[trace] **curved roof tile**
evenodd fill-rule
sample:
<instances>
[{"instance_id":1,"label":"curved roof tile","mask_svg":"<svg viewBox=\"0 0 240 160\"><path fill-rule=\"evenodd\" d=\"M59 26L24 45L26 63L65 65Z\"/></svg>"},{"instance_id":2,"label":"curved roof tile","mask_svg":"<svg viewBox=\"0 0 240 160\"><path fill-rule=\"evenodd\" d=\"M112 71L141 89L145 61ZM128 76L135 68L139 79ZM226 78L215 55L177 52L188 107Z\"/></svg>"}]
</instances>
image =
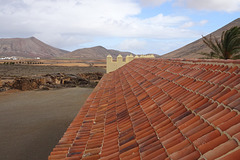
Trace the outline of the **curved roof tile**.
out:
<instances>
[{"instance_id":1,"label":"curved roof tile","mask_svg":"<svg viewBox=\"0 0 240 160\"><path fill-rule=\"evenodd\" d=\"M88 98L78 114L49 156L49 160L60 159L74 160L77 159L148 159L209 159L237 159L240 155L240 122L240 60L197 60L175 59L136 59L115 71L105 75L92 93Z\"/></svg>"}]
</instances>

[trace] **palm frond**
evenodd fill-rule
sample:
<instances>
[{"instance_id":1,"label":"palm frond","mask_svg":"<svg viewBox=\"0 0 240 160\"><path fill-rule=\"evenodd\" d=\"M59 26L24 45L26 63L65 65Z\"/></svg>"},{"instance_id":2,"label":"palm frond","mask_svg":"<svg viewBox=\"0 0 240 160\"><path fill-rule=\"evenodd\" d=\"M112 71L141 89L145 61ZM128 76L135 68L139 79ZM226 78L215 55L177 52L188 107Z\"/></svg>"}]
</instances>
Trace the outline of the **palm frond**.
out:
<instances>
[{"instance_id":1,"label":"palm frond","mask_svg":"<svg viewBox=\"0 0 240 160\"><path fill-rule=\"evenodd\" d=\"M202 39L205 44L212 50L210 53L204 53L204 55L213 58L217 58L224 59L235 58L233 59L239 58L240 46L240 27L236 26L226 31L223 31L221 36L220 41L217 38L210 35L209 38L205 37L202 36Z\"/></svg>"}]
</instances>

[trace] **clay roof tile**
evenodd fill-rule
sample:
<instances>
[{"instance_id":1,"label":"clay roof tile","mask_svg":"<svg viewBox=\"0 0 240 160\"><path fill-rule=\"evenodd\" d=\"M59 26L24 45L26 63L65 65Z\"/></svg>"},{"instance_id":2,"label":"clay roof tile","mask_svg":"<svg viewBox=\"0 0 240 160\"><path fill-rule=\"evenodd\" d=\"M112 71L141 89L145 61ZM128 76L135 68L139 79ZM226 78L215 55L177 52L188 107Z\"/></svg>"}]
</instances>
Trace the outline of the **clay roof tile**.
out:
<instances>
[{"instance_id":1,"label":"clay roof tile","mask_svg":"<svg viewBox=\"0 0 240 160\"><path fill-rule=\"evenodd\" d=\"M108 74L104 75L99 83L80 110L76 117L70 125L49 156L49 159L64 159L68 160L77 159L148 159L177 159L186 160L203 158L210 159L235 159L239 157L240 153L239 147L240 141L240 113L240 96L239 92L240 86L240 60L232 60L170 59L135 59L117 70Z\"/></svg>"}]
</instances>

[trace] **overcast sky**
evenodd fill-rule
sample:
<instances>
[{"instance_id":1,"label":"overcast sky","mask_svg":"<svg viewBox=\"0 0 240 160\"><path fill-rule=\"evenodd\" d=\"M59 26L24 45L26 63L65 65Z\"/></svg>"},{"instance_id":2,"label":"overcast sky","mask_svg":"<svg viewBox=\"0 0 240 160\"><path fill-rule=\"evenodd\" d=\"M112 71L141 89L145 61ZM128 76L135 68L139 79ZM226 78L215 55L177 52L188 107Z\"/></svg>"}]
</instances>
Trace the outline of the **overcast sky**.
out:
<instances>
[{"instance_id":1,"label":"overcast sky","mask_svg":"<svg viewBox=\"0 0 240 160\"><path fill-rule=\"evenodd\" d=\"M205 35L210 33L230 22L238 18L240 14L240 0L0 0L0 38L16 38L14 37L25 38L33 36L42 41L55 47L71 51L81 48L91 47L100 45L109 49L115 49L123 51L130 51L136 54L156 53L160 55L172 51L197 39L201 38L201 35Z\"/></svg>"}]
</instances>

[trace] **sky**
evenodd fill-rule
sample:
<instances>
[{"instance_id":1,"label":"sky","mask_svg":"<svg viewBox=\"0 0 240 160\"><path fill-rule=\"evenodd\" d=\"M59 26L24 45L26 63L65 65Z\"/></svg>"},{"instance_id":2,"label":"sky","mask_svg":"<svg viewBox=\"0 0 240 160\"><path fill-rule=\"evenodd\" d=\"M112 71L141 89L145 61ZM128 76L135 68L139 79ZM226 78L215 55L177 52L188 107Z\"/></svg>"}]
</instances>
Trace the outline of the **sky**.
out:
<instances>
[{"instance_id":1,"label":"sky","mask_svg":"<svg viewBox=\"0 0 240 160\"><path fill-rule=\"evenodd\" d=\"M0 0L0 38L27 38L33 36L46 43L52 46L66 50L73 51L77 49L98 46L102 46L108 49L114 49L122 51L129 51L138 54L144 54L153 53L161 55L170 52L196 40L220 28L238 18L240 14L240 0Z\"/></svg>"}]
</instances>

